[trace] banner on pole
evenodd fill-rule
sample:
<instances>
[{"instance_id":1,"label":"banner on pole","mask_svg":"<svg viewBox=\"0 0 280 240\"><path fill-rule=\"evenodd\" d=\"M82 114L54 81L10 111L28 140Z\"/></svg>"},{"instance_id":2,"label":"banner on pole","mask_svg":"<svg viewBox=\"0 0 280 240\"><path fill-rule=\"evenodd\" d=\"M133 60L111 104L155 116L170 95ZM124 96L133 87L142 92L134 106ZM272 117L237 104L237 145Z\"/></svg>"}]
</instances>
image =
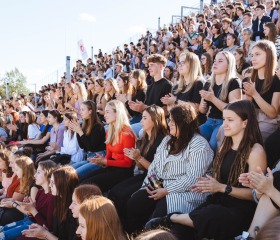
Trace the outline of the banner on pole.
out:
<instances>
[{"instance_id":1,"label":"banner on pole","mask_svg":"<svg viewBox=\"0 0 280 240\"><path fill-rule=\"evenodd\" d=\"M79 40L78 43L78 47L81 53L83 61L84 59L85 61L88 57L88 55L82 40Z\"/></svg>"}]
</instances>

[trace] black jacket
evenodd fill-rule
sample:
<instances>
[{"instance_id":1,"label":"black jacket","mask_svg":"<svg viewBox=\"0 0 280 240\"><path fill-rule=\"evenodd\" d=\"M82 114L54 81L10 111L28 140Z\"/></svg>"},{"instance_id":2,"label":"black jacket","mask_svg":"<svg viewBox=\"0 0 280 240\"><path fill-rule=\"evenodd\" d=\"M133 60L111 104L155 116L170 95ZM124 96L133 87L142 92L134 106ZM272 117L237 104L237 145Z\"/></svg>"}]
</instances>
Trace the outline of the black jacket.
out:
<instances>
[{"instance_id":1,"label":"black jacket","mask_svg":"<svg viewBox=\"0 0 280 240\"><path fill-rule=\"evenodd\" d=\"M258 32L259 19L260 18L258 18L254 20L253 19L252 25L252 29L253 33L252 40L255 41L256 41L256 37L259 36L261 40L262 39L265 37L263 32L264 28L263 29L263 24L267 22L271 22L271 18L267 16L263 16L260 21L261 21L260 24L259 30Z\"/></svg>"}]
</instances>

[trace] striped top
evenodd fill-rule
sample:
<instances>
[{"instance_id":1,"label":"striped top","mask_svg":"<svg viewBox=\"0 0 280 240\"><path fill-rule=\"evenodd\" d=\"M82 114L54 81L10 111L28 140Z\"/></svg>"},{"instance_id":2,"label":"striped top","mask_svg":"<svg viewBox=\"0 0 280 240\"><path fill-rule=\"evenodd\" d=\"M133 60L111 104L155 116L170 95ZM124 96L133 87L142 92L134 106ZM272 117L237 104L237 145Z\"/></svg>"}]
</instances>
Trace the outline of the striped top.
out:
<instances>
[{"instance_id":1,"label":"striped top","mask_svg":"<svg viewBox=\"0 0 280 240\"><path fill-rule=\"evenodd\" d=\"M159 178L163 179L163 184L169 193L166 197L167 205L167 213L178 211L184 213L188 213L200 205L206 200L207 194L197 193L191 192L192 185L197 182L197 178L205 175L211 164L213 159L213 152L205 138L198 134L195 134L186 148L182 152L177 155L168 155L168 150L167 143L171 137L169 136L165 137L157 149L154 160L150 165L147 176L154 174ZM148 180L146 176L144 183L148 183Z\"/></svg>"}]
</instances>

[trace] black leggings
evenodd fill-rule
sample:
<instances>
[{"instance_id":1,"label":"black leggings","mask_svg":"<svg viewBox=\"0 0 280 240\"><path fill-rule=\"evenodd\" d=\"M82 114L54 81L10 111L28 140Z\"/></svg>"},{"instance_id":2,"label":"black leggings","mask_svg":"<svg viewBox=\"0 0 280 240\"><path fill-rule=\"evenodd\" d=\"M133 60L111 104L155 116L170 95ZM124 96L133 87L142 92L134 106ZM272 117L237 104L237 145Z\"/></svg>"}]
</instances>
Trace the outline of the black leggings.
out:
<instances>
[{"instance_id":1,"label":"black leggings","mask_svg":"<svg viewBox=\"0 0 280 240\"><path fill-rule=\"evenodd\" d=\"M161 217L165 216L167 213L167 208L166 197L156 201L151 198L149 198L149 195L145 189L142 189L134 193L128 201L127 206L127 212L126 217L125 228L128 233L131 233L136 232L142 229L146 223L150 218Z\"/></svg>"},{"instance_id":2,"label":"black leggings","mask_svg":"<svg viewBox=\"0 0 280 240\"><path fill-rule=\"evenodd\" d=\"M24 218L24 214L19 211L15 208L3 208L4 211L3 212L1 216L0 223L1 226L4 226L13 222L15 222L23 219Z\"/></svg>"},{"instance_id":3,"label":"black leggings","mask_svg":"<svg viewBox=\"0 0 280 240\"><path fill-rule=\"evenodd\" d=\"M95 171L94 172L92 176L81 182L83 184L89 183L90 184L95 184L99 186L102 192L106 192L119 183L124 180L128 178L133 176L133 169L131 168L124 168L112 167L108 167L106 168L102 168Z\"/></svg>"},{"instance_id":4,"label":"black leggings","mask_svg":"<svg viewBox=\"0 0 280 240\"><path fill-rule=\"evenodd\" d=\"M119 216L122 223L124 223L125 218L126 214L126 206L127 202L130 198L133 193L140 189L142 185L146 175L144 174L141 174L134 176L125 180L113 187L110 191L107 197L113 201L116 208Z\"/></svg>"}]
</instances>

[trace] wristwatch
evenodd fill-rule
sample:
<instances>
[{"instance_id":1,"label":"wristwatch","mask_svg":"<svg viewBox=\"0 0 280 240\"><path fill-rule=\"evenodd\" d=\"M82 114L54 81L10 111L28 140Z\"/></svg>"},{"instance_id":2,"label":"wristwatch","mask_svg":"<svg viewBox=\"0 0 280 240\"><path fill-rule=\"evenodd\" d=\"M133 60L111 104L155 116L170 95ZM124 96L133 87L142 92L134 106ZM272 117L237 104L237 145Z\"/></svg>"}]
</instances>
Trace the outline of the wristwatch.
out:
<instances>
[{"instance_id":1,"label":"wristwatch","mask_svg":"<svg viewBox=\"0 0 280 240\"><path fill-rule=\"evenodd\" d=\"M225 189L225 190L224 194L227 195L231 193L232 191L232 187L229 185L227 185Z\"/></svg>"}]
</instances>

